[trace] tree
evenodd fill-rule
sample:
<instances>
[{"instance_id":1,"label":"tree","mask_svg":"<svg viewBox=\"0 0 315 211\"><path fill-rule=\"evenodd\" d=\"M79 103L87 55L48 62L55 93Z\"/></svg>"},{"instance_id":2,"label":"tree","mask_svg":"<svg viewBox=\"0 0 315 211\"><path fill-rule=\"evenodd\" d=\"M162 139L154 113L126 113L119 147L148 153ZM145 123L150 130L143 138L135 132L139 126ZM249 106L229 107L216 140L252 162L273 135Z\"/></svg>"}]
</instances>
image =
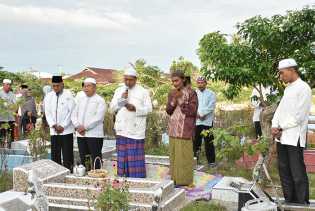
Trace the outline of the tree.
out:
<instances>
[{"instance_id":1,"label":"tree","mask_svg":"<svg viewBox=\"0 0 315 211\"><path fill-rule=\"evenodd\" d=\"M311 53L315 38L315 10L307 7L299 11L290 11L285 15L276 15L269 18L258 16L249 19L242 23L237 25L238 32L233 34L231 41L228 41L227 35L219 32L213 32L205 35L200 41L198 52L202 65L201 70L207 77L227 82L228 85L225 93L228 98L232 98L238 95L242 86L255 86L261 94L261 90L259 85L272 86L281 91L285 87L278 81L277 74L277 66L280 59L287 58L295 58L299 64L301 73L305 80L307 80L312 87L315 87L315 54ZM261 95L261 101L264 101Z\"/></svg>"},{"instance_id":2,"label":"tree","mask_svg":"<svg viewBox=\"0 0 315 211\"><path fill-rule=\"evenodd\" d=\"M181 57L178 58L178 60L173 60L173 61L170 67L170 72L173 72L179 70L179 71L183 71L186 76L192 76L194 72L195 73L199 71L198 68L193 63L181 56Z\"/></svg>"},{"instance_id":3,"label":"tree","mask_svg":"<svg viewBox=\"0 0 315 211\"><path fill-rule=\"evenodd\" d=\"M146 87L149 88L152 93L152 99L157 101L159 106L160 105L164 105L169 91L171 89L171 85L168 79L164 77L162 71L156 66L148 65L144 59L138 59L133 66L136 70L138 74L138 79L141 84Z\"/></svg>"},{"instance_id":4,"label":"tree","mask_svg":"<svg viewBox=\"0 0 315 211\"><path fill-rule=\"evenodd\" d=\"M313 87L315 87L315 56L314 52L315 29L315 10L306 6L304 9L296 11L289 11L284 15L276 15L269 18L258 16L249 19L240 24L237 24L237 33L233 34L229 41L227 35L219 32L214 32L207 34L200 40L198 54L202 64L201 70L204 75L215 80L220 80L228 83L224 93L230 100L239 94L243 86L251 87L255 87L261 95L259 97L263 105L269 105L273 102L269 100L264 100L262 93L261 85L266 86L271 86L277 89L281 95L284 88L283 84L279 82L277 75L277 66L280 59L287 58L292 58L296 59L300 67L300 71L303 78ZM262 122L270 121L271 115L274 110L275 106L265 115L269 117ZM265 134L269 135L267 132L270 125L266 124L264 128Z\"/></svg>"}]
</instances>

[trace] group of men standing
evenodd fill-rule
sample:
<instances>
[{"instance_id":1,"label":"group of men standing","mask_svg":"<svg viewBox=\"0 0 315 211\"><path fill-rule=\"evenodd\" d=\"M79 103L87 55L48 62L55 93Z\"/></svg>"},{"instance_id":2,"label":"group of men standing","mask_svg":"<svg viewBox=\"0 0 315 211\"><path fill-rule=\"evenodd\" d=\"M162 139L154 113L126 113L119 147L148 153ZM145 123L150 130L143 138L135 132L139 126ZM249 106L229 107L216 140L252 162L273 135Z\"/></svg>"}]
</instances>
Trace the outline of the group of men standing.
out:
<instances>
[{"instance_id":1,"label":"group of men standing","mask_svg":"<svg viewBox=\"0 0 315 211\"><path fill-rule=\"evenodd\" d=\"M104 99L96 93L97 86L95 78L86 78L82 85L83 90L74 98L69 90L64 89L63 81L61 76L52 76L52 91L47 93L44 100L44 113L50 129L51 141L51 152L52 160L72 170L74 160L73 155L73 136L75 132L77 138L81 164L85 165L87 155L90 155L93 161L98 157L102 158L102 150L104 134L103 126L104 118L107 108ZM170 174L176 185L193 185L193 157L199 157L202 140L204 139L206 157L210 167L215 166L215 152L212 135L204 136L202 132L213 127L216 98L215 94L207 88L207 80L201 76L197 78L197 90L193 90L182 71L176 71L171 74L171 79L173 87L168 96L166 111L169 116L168 133L170 140L169 146L170 150ZM309 203L309 187L303 156L303 150L306 145L306 137L308 117L310 111L312 94L309 85L301 80L298 69L298 65L294 59L286 59L280 61L278 65L280 80L287 85L282 98L272 120L272 135L277 144L278 166L285 199L288 203ZM137 84L137 72L133 69L127 69L124 74L124 85L117 89L110 104L110 108L115 114L115 124L117 156L117 176L146 178L144 143L146 127L146 117L152 110L152 106L149 91ZM0 94L0 98L10 104L14 104L16 100L10 89L11 81L5 78ZM260 102L254 102L258 113L254 115L257 137L262 136L259 124L259 114L262 110ZM8 123L11 128L15 118L9 113L0 115L0 124ZM96 162L96 168L100 168L101 162Z\"/></svg>"},{"instance_id":2,"label":"group of men standing","mask_svg":"<svg viewBox=\"0 0 315 211\"><path fill-rule=\"evenodd\" d=\"M52 81L52 86L53 90L47 94L44 100L44 110L46 119L50 129L51 141L51 152L52 160L63 165L71 170L74 162L73 153L73 133L77 138L81 164L85 165L87 161L87 155L91 156L92 161L96 161L95 168L100 168L101 164L97 157L102 158L102 151L104 135L104 119L107 108L106 104L103 98L96 93L96 80L93 78L86 78L82 85L83 90L74 98L69 90L64 89L64 84L61 76L53 76ZM129 177L146 177L144 158L144 143L146 124L146 115L152 111L152 106L150 96L148 91L136 83L137 78L137 74L135 70L129 69L124 72L124 86L119 87L115 92L110 107L115 113L115 128L117 140L118 166L118 175Z\"/></svg>"},{"instance_id":3,"label":"group of men standing","mask_svg":"<svg viewBox=\"0 0 315 211\"><path fill-rule=\"evenodd\" d=\"M77 96L74 98L69 90L64 89L63 81L61 76L53 76L52 81L52 91L45 96L44 103L44 109L45 117L50 128L51 142L51 152L52 160L63 165L71 170L74 164L73 151L73 135L76 134L79 151L81 164L85 165L87 160L87 155L90 155L93 161L98 157L102 157L102 151L104 133L103 127L104 117L107 109L106 104L103 98L96 94L96 80L93 78L86 78L82 85L82 91L78 92ZM115 92L110 104L110 109L114 112L115 118L115 123L114 127L116 135L117 161L117 176L145 178L146 174L144 144L145 146L146 117L152 110L152 105L149 91L138 84L137 83L137 72L133 69L127 69L124 73L124 85L119 87ZM184 158L183 167L185 170L187 162L193 163L193 154L199 155L201 144L203 138L201 132L212 127L215 107L215 97L214 93L206 89L207 82L204 77L199 77L197 81L198 89L195 93L190 86L185 87L189 90L190 95L194 96L194 104L187 104L186 113L193 122L185 132L186 138L191 139L189 151L190 156L188 161ZM214 148L211 137L205 137L205 144L207 158L210 165L214 165L215 159L215 155ZM175 155L185 154L185 150L177 150ZM172 131L175 122L170 120L170 131ZM100 168L100 164L98 160L95 167ZM181 164L176 164L176 168L180 168ZM172 132L168 133L172 138ZM190 168L192 172L192 164Z\"/></svg>"}]
</instances>

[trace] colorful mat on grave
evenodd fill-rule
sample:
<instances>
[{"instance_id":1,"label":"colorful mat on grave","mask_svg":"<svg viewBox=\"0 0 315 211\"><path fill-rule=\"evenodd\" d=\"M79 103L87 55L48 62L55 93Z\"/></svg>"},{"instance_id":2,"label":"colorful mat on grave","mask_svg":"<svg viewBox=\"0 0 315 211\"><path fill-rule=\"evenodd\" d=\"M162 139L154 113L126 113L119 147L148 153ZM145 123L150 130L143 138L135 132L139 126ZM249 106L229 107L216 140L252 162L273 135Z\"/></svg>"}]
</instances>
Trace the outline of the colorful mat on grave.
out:
<instances>
[{"instance_id":1,"label":"colorful mat on grave","mask_svg":"<svg viewBox=\"0 0 315 211\"><path fill-rule=\"evenodd\" d=\"M201 199L210 200L211 196L212 188L222 179L222 175L211 175L204 172L198 171L194 171L194 187L178 187L186 190L186 195L188 199L193 200ZM166 166L158 165L147 164L146 166L147 170L147 178L151 179L156 180L170 179L169 170L170 169ZM105 165L109 171L110 175L115 175L117 170L116 167L116 162L110 161L108 163L104 163Z\"/></svg>"},{"instance_id":2,"label":"colorful mat on grave","mask_svg":"<svg viewBox=\"0 0 315 211\"><path fill-rule=\"evenodd\" d=\"M186 191L186 197L191 200L195 200L200 199L210 200L211 199L211 195L212 189L222 178L222 176L220 175L211 175L204 172L198 171L194 171L194 187L183 187Z\"/></svg>"},{"instance_id":3,"label":"colorful mat on grave","mask_svg":"<svg viewBox=\"0 0 315 211\"><path fill-rule=\"evenodd\" d=\"M194 171L194 187L178 187L186 190L186 195L190 200L194 200L201 199L210 200L211 196L212 188L222 179L222 175L211 175L204 172L198 171ZM170 179L170 175L168 173L169 171L168 167L156 165L149 165L151 166L147 166L147 169L154 174L153 174L148 175L148 177L159 180L166 179Z\"/></svg>"}]
</instances>

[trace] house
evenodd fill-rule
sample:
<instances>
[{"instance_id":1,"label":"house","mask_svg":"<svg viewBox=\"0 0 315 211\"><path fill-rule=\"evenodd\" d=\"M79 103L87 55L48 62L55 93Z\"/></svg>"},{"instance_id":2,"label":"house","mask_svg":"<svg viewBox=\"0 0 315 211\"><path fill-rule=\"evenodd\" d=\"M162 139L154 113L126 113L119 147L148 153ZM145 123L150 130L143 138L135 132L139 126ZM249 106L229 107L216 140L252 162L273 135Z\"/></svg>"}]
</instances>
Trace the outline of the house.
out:
<instances>
[{"instance_id":1,"label":"house","mask_svg":"<svg viewBox=\"0 0 315 211\"><path fill-rule=\"evenodd\" d=\"M107 69L91 67L87 67L78 73L70 76L68 79L79 80L83 78L91 77L96 79L96 82L99 84L105 84L114 83L115 81L115 74L117 71L118 70L111 69Z\"/></svg>"}]
</instances>

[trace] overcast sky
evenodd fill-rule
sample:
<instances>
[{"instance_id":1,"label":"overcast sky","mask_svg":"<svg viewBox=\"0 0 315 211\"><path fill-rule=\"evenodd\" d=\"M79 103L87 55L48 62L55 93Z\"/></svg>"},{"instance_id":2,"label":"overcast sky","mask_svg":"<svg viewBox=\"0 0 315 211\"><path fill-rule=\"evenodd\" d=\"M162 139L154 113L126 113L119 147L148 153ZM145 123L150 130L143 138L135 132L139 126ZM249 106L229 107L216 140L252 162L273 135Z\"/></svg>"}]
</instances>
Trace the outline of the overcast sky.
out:
<instances>
[{"instance_id":1,"label":"overcast sky","mask_svg":"<svg viewBox=\"0 0 315 211\"><path fill-rule=\"evenodd\" d=\"M234 33L236 23L256 15L270 16L276 14L284 14L286 10L300 9L306 5L315 4L315 0L196 0L66 0L0 0L0 65L11 71L18 71L32 68L37 70L55 73L61 70L68 73L78 72L86 66L105 68L124 68L128 62L132 62L139 58L143 58L150 64L158 66L164 70L168 70L170 62L181 55L199 65L199 61L196 52L199 41L205 33L219 30L225 33Z\"/></svg>"}]
</instances>

